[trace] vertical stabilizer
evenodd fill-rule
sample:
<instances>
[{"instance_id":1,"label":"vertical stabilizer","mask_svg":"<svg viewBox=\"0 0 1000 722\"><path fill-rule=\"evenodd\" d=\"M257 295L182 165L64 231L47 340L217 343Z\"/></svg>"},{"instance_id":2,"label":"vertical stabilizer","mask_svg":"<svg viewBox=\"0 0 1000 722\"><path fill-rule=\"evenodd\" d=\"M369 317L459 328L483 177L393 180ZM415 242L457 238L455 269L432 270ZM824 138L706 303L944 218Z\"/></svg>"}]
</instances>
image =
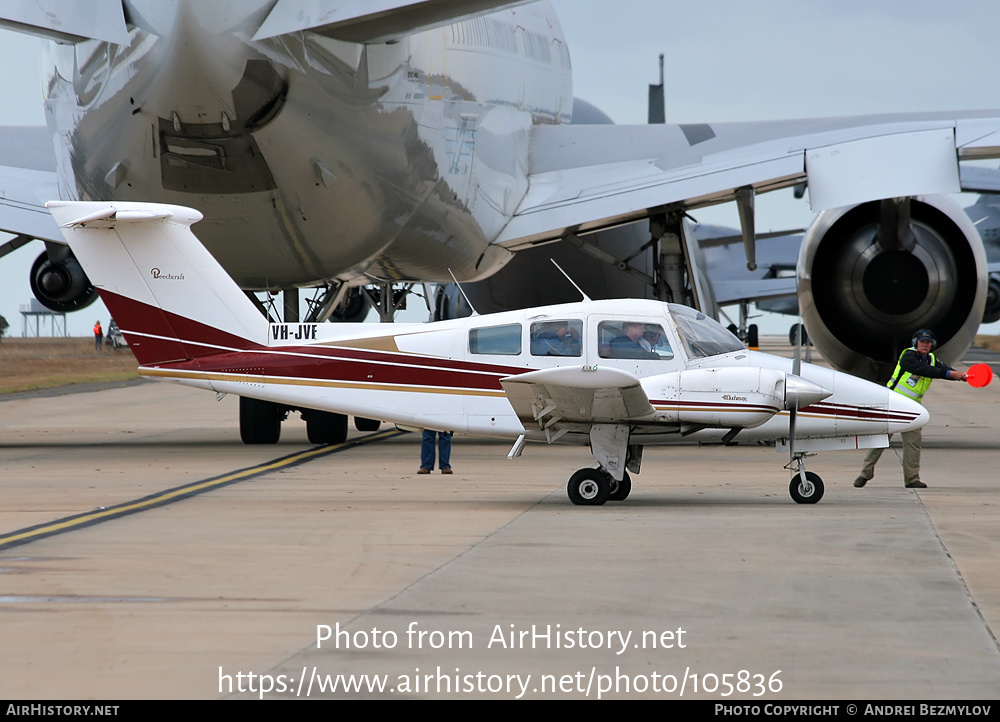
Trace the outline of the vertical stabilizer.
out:
<instances>
[{"instance_id":1,"label":"vertical stabilizer","mask_svg":"<svg viewBox=\"0 0 1000 722\"><path fill-rule=\"evenodd\" d=\"M201 213L184 207L146 203L52 201L47 204L70 247L122 331L141 365L190 359L234 349L256 348L266 343L267 321L194 235L190 226L202 218Z\"/></svg>"}]
</instances>

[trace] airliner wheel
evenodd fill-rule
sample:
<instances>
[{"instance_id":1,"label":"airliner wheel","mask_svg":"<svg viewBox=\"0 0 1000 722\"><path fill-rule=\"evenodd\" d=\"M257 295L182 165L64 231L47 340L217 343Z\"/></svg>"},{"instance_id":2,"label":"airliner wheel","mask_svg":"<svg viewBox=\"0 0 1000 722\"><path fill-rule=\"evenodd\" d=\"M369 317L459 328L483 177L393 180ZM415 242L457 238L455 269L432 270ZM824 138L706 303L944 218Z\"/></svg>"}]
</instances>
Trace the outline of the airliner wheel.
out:
<instances>
[{"instance_id":1,"label":"airliner wheel","mask_svg":"<svg viewBox=\"0 0 1000 722\"><path fill-rule=\"evenodd\" d=\"M814 504L820 501L824 494L824 486L822 481L818 474L809 471L805 472L807 483L803 484L798 473L794 474L790 482L789 491L792 498L796 503L803 504Z\"/></svg>"},{"instance_id":2,"label":"airliner wheel","mask_svg":"<svg viewBox=\"0 0 1000 722\"><path fill-rule=\"evenodd\" d=\"M571 476L567 486L567 493L572 503L576 505L604 505L610 496L610 488L609 477L600 469L585 468L578 471Z\"/></svg>"}]
</instances>

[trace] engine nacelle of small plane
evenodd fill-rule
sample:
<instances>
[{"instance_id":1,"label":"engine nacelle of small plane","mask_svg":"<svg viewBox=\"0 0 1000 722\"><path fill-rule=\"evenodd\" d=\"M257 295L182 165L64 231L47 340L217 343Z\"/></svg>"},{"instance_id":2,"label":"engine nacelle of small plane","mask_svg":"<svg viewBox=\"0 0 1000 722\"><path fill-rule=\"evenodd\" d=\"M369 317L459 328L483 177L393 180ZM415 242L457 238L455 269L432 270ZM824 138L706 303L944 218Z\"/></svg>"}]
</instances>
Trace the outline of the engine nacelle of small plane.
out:
<instances>
[{"instance_id":1,"label":"engine nacelle of small plane","mask_svg":"<svg viewBox=\"0 0 1000 722\"><path fill-rule=\"evenodd\" d=\"M929 196L910 199L908 211L900 212L901 223L885 224L885 205L878 201L822 212L807 232L800 249L797 270L801 315L813 343L834 367L873 381L888 378L902 350L910 346L913 333L920 328L932 328L940 344L935 353L947 363L955 363L970 345L983 318L988 279L985 253L980 235L963 210L947 197ZM887 242L880 241L880 233L890 238Z\"/></svg>"},{"instance_id":2,"label":"engine nacelle of small plane","mask_svg":"<svg viewBox=\"0 0 1000 722\"><path fill-rule=\"evenodd\" d=\"M655 377L655 383L646 383L648 391L667 404L667 410L662 412L664 420L716 428L754 428L765 423L778 412L795 407L803 407L830 396L831 392L803 378L772 369L753 367L694 369Z\"/></svg>"}]
</instances>

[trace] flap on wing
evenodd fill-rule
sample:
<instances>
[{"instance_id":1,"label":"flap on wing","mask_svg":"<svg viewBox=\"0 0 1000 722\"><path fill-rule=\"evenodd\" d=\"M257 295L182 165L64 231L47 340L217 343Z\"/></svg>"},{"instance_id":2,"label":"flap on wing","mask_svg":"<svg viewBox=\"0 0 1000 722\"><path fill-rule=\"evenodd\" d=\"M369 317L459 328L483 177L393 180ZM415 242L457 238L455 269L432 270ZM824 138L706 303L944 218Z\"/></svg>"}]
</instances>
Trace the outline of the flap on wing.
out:
<instances>
[{"instance_id":1,"label":"flap on wing","mask_svg":"<svg viewBox=\"0 0 1000 722\"><path fill-rule=\"evenodd\" d=\"M121 0L89 0L85 3L78 0L49 0L45 2L29 2L5 3L0 10L0 26L20 32L38 36L54 41L74 43L90 39L100 40L125 46L130 41Z\"/></svg>"},{"instance_id":2,"label":"flap on wing","mask_svg":"<svg viewBox=\"0 0 1000 722\"><path fill-rule=\"evenodd\" d=\"M536 426L543 430L552 428L560 422L589 423L621 422L640 419L653 415L654 410L637 377L627 372L611 368L584 366L545 369L502 379L501 384L513 408L527 430Z\"/></svg>"},{"instance_id":3,"label":"flap on wing","mask_svg":"<svg viewBox=\"0 0 1000 722\"><path fill-rule=\"evenodd\" d=\"M531 0L394 0L279 0L254 36L254 41L307 30L329 37L350 42L362 43L388 39L453 23L458 20L494 12L526 3Z\"/></svg>"}]
</instances>

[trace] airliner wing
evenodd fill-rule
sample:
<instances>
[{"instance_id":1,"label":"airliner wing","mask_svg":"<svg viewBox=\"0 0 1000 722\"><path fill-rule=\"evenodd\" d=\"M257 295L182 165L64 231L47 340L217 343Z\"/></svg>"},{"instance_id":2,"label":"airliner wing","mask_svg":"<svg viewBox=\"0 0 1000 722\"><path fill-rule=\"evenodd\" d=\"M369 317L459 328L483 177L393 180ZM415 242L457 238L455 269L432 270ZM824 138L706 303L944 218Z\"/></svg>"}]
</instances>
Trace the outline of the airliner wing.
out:
<instances>
[{"instance_id":1,"label":"airliner wing","mask_svg":"<svg viewBox=\"0 0 1000 722\"><path fill-rule=\"evenodd\" d=\"M44 204L47 199L58 197L55 167L52 144L45 127L2 127L0 131L0 231L28 237L62 242L62 235Z\"/></svg>"},{"instance_id":2,"label":"airliner wing","mask_svg":"<svg viewBox=\"0 0 1000 722\"><path fill-rule=\"evenodd\" d=\"M566 425L590 425L594 423L620 423L647 418L655 413L637 377L624 371L607 367L574 366L545 369L503 378L500 382L515 412L527 431L541 430L551 442L568 429Z\"/></svg>"},{"instance_id":3,"label":"airliner wing","mask_svg":"<svg viewBox=\"0 0 1000 722\"><path fill-rule=\"evenodd\" d=\"M535 126L531 132L529 189L513 217L496 242L512 250L641 219L656 210L690 209L733 200L737 188L751 187L758 193L808 182L811 206L818 211L882 198L960 192L959 160L1000 157L1000 111L980 111L972 113L875 116L865 118L680 125L614 126Z\"/></svg>"},{"instance_id":4,"label":"airliner wing","mask_svg":"<svg viewBox=\"0 0 1000 722\"><path fill-rule=\"evenodd\" d=\"M449 24L457 20L487 14L535 0L278 0L266 19L254 36L254 41L306 30L340 40L362 43L388 39Z\"/></svg>"},{"instance_id":5,"label":"airliner wing","mask_svg":"<svg viewBox=\"0 0 1000 722\"><path fill-rule=\"evenodd\" d=\"M122 0L88 0L84 3L77 0L14 0L5 2L0 10L0 26L63 43L72 43L90 39L96 39L127 46L129 38Z\"/></svg>"}]
</instances>

